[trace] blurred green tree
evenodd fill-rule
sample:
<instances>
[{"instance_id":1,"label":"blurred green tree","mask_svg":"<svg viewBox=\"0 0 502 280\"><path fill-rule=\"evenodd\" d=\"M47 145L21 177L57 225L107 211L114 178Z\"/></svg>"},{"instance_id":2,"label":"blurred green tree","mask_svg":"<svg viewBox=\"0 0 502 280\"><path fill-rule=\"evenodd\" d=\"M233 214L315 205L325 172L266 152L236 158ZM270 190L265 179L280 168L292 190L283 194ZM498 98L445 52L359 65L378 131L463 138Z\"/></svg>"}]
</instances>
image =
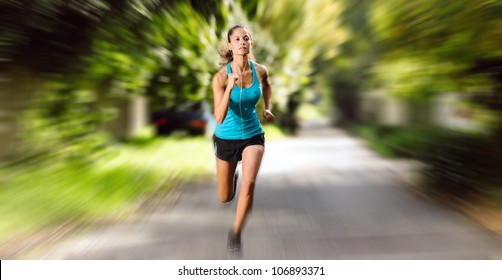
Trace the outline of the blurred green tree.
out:
<instances>
[{"instance_id":1,"label":"blurred green tree","mask_svg":"<svg viewBox=\"0 0 502 280\"><path fill-rule=\"evenodd\" d=\"M271 73L274 95L274 102L277 108L281 123L288 126L292 123L294 124L296 106L287 106L295 102L303 102L302 96L314 85L315 64L316 60L321 61L331 60L336 55L338 46L347 39L347 35L344 29L340 27L339 18L343 10L341 2L336 0L296 1L242 1L247 13L252 23L252 27L256 34L256 47L261 50L256 54L268 68ZM290 128L295 129L295 124Z\"/></svg>"},{"instance_id":2,"label":"blurred green tree","mask_svg":"<svg viewBox=\"0 0 502 280\"><path fill-rule=\"evenodd\" d=\"M165 60L152 78L147 93L152 99L156 109L175 106L187 101L211 100L212 96L210 86L212 74L217 70L218 60L218 46L219 42L218 33L215 17L209 17L209 20L204 17L192 8L189 4L180 2L176 5L164 8L157 15L152 23L152 27L148 35L149 39L159 46L162 46Z\"/></svg>"},{"instance_id":3,"label":"blurred green tree","mask_svg":"<svg viewBox=\"0 0 502 280\"><path fill-rule=\"evenodd\" d=\"M378 57L371 65L370 79L365 83L365 87L384 89L386 93L406 99L414 111L409 115L416 116L425 114L421 108L421 102L444 93L457 93L473 109L473 103L481 104L492 111L490 115L497 117L484 119L491 125L488 135L462 132L453 132L446 128L441 128L441 133L424 134L417 130L413 131L416 143L424 143L423 154L418 155L426 164L428 170L426 173L434 190L444 190L450 195L459 195L468 198L472 193L492 196L500 194L500 174L502 151L499 144L502 137L502 55L500 47L502 43L502 20L499 16L502 12L502 2L487 0L432 1L424 0L410 1L388 0L377 0L363 7L370 21L369 29L374 36L374 46L369 49L377 49ZM407 137L396 137L391 141L397 145L412 139Z\"/></svg>"},{"instance_id":4,"label":"blurred green tree","mask_svg":"<svg viewBox=\"0 0 502 280\"><path fill-rule=\"evenodd\" d=\"M52 1L3 1L0 5L1 16L0 23L2 42L0 52L2 59L1 71L3 78L0 85L2 89L2 110L12 117L7 120L11 127L18 128L2 132L13 142L22 138L22 147L10 156L23 159L49 155L89 154L106 143L106 139L100 129L100 123L106 120L103 99L113 91L128 94L141 93L150 71L154 69L156 56L151 54L151 46L141 40L151 16L148 10L156 10L161 3L157 1L94 1L90 2L50 0ZM11 99L15 102L3 102ZM24 85L20 91L20 85Z\"/></svg>"},{"instance_id":5,"label":"blurred green tree","mask_svg":"<svg viewBox=\"0 0 502 280\"><path fill-rule=\"evenodd\" d=\"M347 38L340 46L337 50L337 55L331 59L326 61L316 61L316 68L321 80L329 90L327 94L331 95L331 99L336 109L336 120L338 125L344 125L355 122L359 120L359 105L360 93L367 89L368 81L373 75L371 68L378 59L380 54L380 48L376 41L372 25L369 21L369 16L371 5L371 1L364 0L348 1L343 0L341 3L344 9L340 16L340 24L346 30Z\"/></svg>"},{"instance_id":6,"label":"blurred green tree","mask_svg":"<svg viewBox=\"0 0 502 280\"><path fill-rule=\"evenodd\" d=\"M279 117L291 118L294 113L289 98L294 95L295 102L301 101L301 95L312 83L313 61L334 58L337 45L344 40L345 34L339 27L337 19L342 10L338 0L296 1L289 4L267 1L208 1L188 0L108 1L100 0L88 2L51 0L47 1L18 1L8 0L0 3L2 42L0 52L2 59L0 70L5 78L1 80L2 101L18 95L17 107L8 113L16 117L21 124L19 130L11 133L23 135L25 149L21 151L24 158L36 158L43 154L61 157L71 155L92 154L111 139L103 132L103 125L114 118L125 121L117 104L134 96L145 95L150 98L152 110L178 105L186 101L212 100L211 77L218 69L218 44L226 45L226 30L235 23L249 24L257 35L255 40L258 60L268 67L273 77L275 110ZM19 84L30 85L20 91Z\"/></svg>"},{"instance_id":7,"label":"blurred green tree","mask_svg":"<svg viewBox=\"0 0 502 280\"><path fill-rule=\"evenodd\" d=\"M377 79L390 86L392 92L398 95L416 99L439 94L448 91L470 93L474 100L497 112L501 119L496 134L502 135L502 107L499 102L502 91L502 53L500 49L502 34L501 23L502 3L498 1L483 0L435 1L414 1L406 2L392 0L388 1L373 1L371 19L378 42L385 54L380 61L391 66L380 65L375 69ZM392 68L396 71L387 71Z\"/></svg>"}]
</instances>

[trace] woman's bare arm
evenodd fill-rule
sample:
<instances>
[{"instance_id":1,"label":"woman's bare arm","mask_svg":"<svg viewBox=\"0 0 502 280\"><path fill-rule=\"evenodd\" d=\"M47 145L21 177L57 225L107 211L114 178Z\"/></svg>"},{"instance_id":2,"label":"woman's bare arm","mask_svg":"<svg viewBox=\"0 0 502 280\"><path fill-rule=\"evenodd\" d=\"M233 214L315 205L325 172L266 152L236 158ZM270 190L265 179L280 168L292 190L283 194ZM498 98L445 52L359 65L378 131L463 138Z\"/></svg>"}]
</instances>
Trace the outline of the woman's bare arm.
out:
<instances>
[{"instance_id":1,"label":"woman's bare arm","mask_svg":"<svg viewBox=\"0 0 502 280\"><path fill-rule=\"evenodd\" d=\"M272 109L272 101L271 103L272 89L269 74L267 68L264 66L257 64L257 67L259 74L262 86L263 94L263 99L265 104L265 108L263 114L263 115L267 121L273 121L275 118L271 111Z\"/></svg>"},{"instance_id":2,"label":"woman's bare arm","mask_svg":"<svg viewBox=\"0 0 502 280\"><path fill-rule=\"evenodd\" d=\"M212 83L213 92L214 96L214 116L216 121L221 124L224 120L227 114L230 101L230 95L238 75L234 73L229 74L227 83L227 74L223 67L214 77Z\"/></svg>"}]
</instances>

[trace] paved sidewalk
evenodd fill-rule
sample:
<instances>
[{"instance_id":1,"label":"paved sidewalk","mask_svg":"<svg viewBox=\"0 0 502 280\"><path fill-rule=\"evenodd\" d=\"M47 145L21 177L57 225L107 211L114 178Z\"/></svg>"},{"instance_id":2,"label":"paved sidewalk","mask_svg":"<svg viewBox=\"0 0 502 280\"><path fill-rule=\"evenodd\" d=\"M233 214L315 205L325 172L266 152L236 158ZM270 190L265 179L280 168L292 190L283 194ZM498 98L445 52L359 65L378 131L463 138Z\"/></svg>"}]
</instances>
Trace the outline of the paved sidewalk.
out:
<instances>
[{"instance_id":1,"label":"paved sidewalk","mask_svg":"<svg viewBox=\"0 0 502 280\"><path fill-rule=\"evenodd\" d=\"M407 191L399 177L400 173L409 171L412 166L409 162L384 159L366 147L362 141L352 137L340 130L329 128L324 121L310 123L300 131L299 137L267 142L266 152L257 183L254 209L243 235L243 250L242 259L502 259L502 240L447 207L421 199ZM226 252L226 234L233 221L236 203L229 205L220 205L216 198L216 187L214 179L199 187L188 188L180 194L176 202L138 222L120 225L100 230L78 240L71 240L44 255L46 259L226 259L235 257Z\"/></svg>"}]
</instances>

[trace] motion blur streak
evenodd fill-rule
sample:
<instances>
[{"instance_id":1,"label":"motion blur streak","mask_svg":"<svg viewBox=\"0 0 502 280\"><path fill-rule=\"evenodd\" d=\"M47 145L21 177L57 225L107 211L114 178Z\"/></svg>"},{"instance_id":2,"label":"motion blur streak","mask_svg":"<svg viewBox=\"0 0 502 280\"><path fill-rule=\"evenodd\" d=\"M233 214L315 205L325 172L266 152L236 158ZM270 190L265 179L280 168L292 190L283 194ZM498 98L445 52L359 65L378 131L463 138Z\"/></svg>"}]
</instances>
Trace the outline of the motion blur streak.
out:
<instances>
[{"instance_id":1,"label":"motion blur streak","mask_svg":"<svg viewBox=\"0 0 502 280\"><path fill-rule=\"evenodd\" d=\"M226 258L221 246L232 210L218 206L214 186L214 158L210 140L213 125L211 77L219 68L218 51L227 47L225 30L236 23L248 25L253 33L253 51L257 61L267 66L272 82L275 123L266 126L266 154L257 186L254 214L244 236L245 258L380 258L450 258L501 259L500 242L485 233L483 227L498 235L502 230L502 104L501 100L502 80L502 1L482 0L429 1L373 0L309 0L287 1L202 0L86 1L41 0L25 1L5 0L0 2L0 235L0 258ZM102 225L105 229L116 223L120 229L104 230L103 236L89 237L74 247L59 246L61 242ZM460 210L477 223L469 224L445 208L413 197L405 186L411 186L414 192ZM207 104L184 124L177 118L157 119L155 112L184 115L199 104ZM120 224L143 211L155 213L137 224ZM257 111L264 110L260 101Z\"/></svg>"}]
</instances>

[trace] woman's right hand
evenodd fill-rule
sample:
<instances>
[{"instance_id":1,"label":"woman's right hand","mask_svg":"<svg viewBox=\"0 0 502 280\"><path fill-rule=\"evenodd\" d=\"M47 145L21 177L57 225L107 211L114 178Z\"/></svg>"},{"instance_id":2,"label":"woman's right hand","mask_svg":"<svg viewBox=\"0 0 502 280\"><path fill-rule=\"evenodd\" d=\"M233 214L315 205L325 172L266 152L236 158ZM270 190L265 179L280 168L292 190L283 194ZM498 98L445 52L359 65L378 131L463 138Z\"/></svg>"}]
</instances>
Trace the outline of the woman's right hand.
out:
<instances>
[{"instance_id":1,"label":"woman's right hand","mask_svg":"<svg viewBox=\"0 0 502 280\"><path fill-rule=\"evenodd\" d=\"M230 73L228 76L228 81L227 88L233 89L234 86L236 81L239 79L239 75L235 73Z\"/></svg>"}]
</instances>

